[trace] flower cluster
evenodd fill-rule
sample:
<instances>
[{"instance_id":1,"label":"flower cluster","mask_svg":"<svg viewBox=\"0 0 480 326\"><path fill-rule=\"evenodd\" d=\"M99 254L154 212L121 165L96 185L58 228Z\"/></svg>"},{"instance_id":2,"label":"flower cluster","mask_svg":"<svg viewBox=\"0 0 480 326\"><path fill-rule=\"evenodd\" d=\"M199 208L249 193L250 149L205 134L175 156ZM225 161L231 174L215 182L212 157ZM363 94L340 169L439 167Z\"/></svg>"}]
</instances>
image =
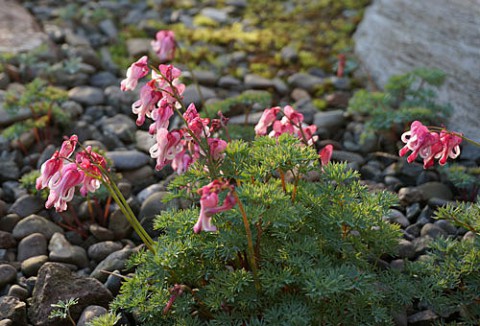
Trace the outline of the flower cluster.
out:
<instances>
[{"instance_id":1,"label":"flower cluster","mask_svg":"<svg viewBox=\"0 0 480 326\"><path fill-rule=\"evenodd\" d=\"M160 170L169 163L178 174L184 173L190 165L202 156L214 162L220 161L227 144L224 140L210 137L213 133L226 123L227 119L221 115L219 119L211 120L200 116L194 104L190 104L186 109L182 102L182 95L186 86L179 81L181 71L172 65L159 64L158 70L152 69L151 79L140 89L140 99L133 103L132 110L137 116L136 124L140 126L144 124L146 117L154 121L149 128L150 134L154 135L156 142L150 149L150 156L156 159L156 169ZM200 203L201 209L198 221L194 227L194 232L207 231L215 231L216 227L210 224L212 215L229 209L235 205L235 200L229 192L222 206L218 206L218 193L225 189L233 189L228 182L216 180L200 189L201 198ZM162 62L173 59L175 48L174 33L169 31L161 31L157 33L157 40L152 42L152 47ZM133 90L137 86L138 80L146 76L150 71L146 57L142 57L128 68L126 79L121 82L122 91ZM170 118L182 108L185 109L182 117L185 123L184 128L169 130Z\"/></svg>"},{"instance_id":2,"label":"flower cluster","mask_svg":"<svg viewBox=\"0 0 480 326\"><path fill-rule=\"evenodd\" d=\"M216 231L217 229L211 222L211 218L214 214L229 210L235 206L236 202L235 198L233 195L233 186L228 183L230 182L223 180L214 180L214 181L198 190L198 192L201 196L200 203L201 208L199 217L194 227L194 232L198 233L202 231ZM228 190L228 192L221 206L219 204L219 193L224 190Z\"/></svg>"},{"instance_id":3,"label":"flower cluster","mask_svg":"<svg viewBox=\"0 0 480 326\"><path fill-rule=\"evenodd\" d=\"M150 156L156 159L156 169L160 170L168 164L179 174L185 172L187 168L201 156L211 155L215 161L221 158L221 154L227 145L225 141L217 138L210 138L210 133L215 127L209 127L210 119L200 117L194 104L190 104L182 116L186 124L184 128L169 131L169 122L175 111L182 107L182 95L186 86L179 81L181 71L172 65L160 64L157 70L152 70L152 78L140 89L140 99L133 103L131 111L137 115L136 124L142 126L147 117L154 121L149 128L150 134L155 135L156 142L150 149ZM127 77L122 83L121 90L131 90L133 89L122 85L137 85L139 79L147 75L149 69L145 72L142 65L147 64L146 59L141 58L130 67L127 72ZM203 139L207 139L205 143L210 148L207 154L201 147L199 142ZM142 66L140 73L138 66Z\"/></svg>"},{"instance_id":4,"label":"flower cluster","mask_svg":"<svg viewBox=\"0 0 480 326\"><path fill-rule=\"evenodd\" d=\"M169 30L162 30L157 32L155 41L151 41L151 45L154 51L159 59L162 63L173 60L175 53L176 48L174 32Z\"/></svg>"},{"instance_id":5,"label":"flower cluster","mask_svg":"<svg viewBox=\"0 0 480 326\"><path fill-rule=\"evenodd\" d=\"M49 160L42 164L41 169L41 174L36 181L36 188L39 190L49 187L50 191L45 207L48 208L54 207L58 212L67 210L67 202L72 200L76 186L81 186L80 191L83 196L90 192L94 192L100 187L102 176L101 169L106 169L106 161L100 154L93 152L90 146L82 151L77 153L74 160L70 159L75 149L79 139L76 135L72 135L69 139L64 141L61 147L60 151L56 151Z\"/></svg>"},{"instance_id":6,"label":"flower cluster","mask_svg":"<svg viewBox=\"0 0 480 326\"><path fill-rule=\"evenodd\" d=\"M267 135L267 129L272 125L272 129L268 135L271 137L277 137L284 133L288 133L294 135L303 140L305 144L312 146L316 142L318 138L315 134L317 127L313 125L306 126L303 124L304 116L288 105L282 109L279 107L274 107L267 109L265 109L259 121L255 127L255 131L256 135L261 136ZM328 145L320 151L319 156L322 166L328 164L331 158L333 149L333 145ZM284 116L279 120L277 120L277 116L280 112Z\"/></svg>"},{"instance_id":7,"label":"flower cluster","mask_svg":"<svg viewBox=\"0 0 480 326\"><path fill-rule=\"evenodd\" d=\"M434 165L434 160L439 159L439 165L445 165L448 158L456 159L460 154L460 148L459 146L462 141L462 135L445 130L441 130L440 133L430 131L428 128L418 121L414 121L411 125L411 130L402 134L401 139L406 144L399 152L399 156L403 156L407 154L407 152L412 151L410 155L407 157L407 161L411 164L419 155L424 161L424 167L425 169Z\"/></svg>"}]
</instances>

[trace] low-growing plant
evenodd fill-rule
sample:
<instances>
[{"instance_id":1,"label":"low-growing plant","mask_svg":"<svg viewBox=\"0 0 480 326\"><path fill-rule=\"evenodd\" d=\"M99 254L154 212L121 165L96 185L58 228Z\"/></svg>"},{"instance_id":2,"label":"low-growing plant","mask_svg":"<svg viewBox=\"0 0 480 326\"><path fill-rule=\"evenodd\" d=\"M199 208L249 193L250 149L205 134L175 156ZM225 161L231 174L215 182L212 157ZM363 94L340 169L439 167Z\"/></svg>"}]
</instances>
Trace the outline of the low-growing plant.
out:
<instances>
[{"instance_id":1,"label":"low-growing plant","mask_svg":"<svg viewBox=\"0 0 480 326\"><path fill-rule=\"evenodd\" d=\"M77 324L76 323L73 319L70 313L70 308L75 305L78 304L78 298L71 298L69 299L64 301L60 300L55 304L51 304L51 306L55 309L52 309L49 315L49 318L52 319L57 318L64 319L69 323L75 326Z\"/></svg>"},{"instance_id":2,"label":"low-growing plant","mask_svg":"<svg viewBox=\"0 0 480 326\"><path fill-rule=\"evenodd\" d=\"M431 124L437 124L445 122L451 112L451 107L447 104L440 104L437 100L437 95L435 90L443 84L446 76L442 71L433 69L427 69L421 68L405 74L391 77L385 86L385 92L370 92L366 90L360 90L349 100L348 112L362 116L365 121L364 131L361 137L361 141L365 141L370 136L375 133L382 132L386 134L392 133L395 139L399 131L401 131L414 120L421 120Z\"/></svg>"},{"instance_id":3,"label":"low-growing plant","mask_svg":"<svg viewBox=\"0 0 480 326\"><path fill-rule=\"evenodd\" d=\"M453 185L456 189L458 193L460 199L464 201L475 201L477 197L480 187L480 169L477 167L468 167L458 164L451 164L447 166L440 167L439 170Z\"/></svg>"}]
</instances>

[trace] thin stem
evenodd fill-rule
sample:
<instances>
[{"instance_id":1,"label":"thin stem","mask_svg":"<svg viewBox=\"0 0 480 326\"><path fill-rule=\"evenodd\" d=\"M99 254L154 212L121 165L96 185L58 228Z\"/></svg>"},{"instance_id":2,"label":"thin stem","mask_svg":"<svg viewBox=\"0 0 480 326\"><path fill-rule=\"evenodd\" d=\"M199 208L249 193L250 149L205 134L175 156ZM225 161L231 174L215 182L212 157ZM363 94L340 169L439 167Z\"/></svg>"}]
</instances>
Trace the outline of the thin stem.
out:
<instances>
[{"instance_id":1,"label":"thin stem","mask_svg":"<svg viewBox=\"0 0 480 326\"><path fill-rule=\"evenodd\" d=\"M129 222L133 228L150 251L155 254L155 251L153 247L153 241L138 221L135 216L131 211L131 209L125 199L121 193L115 190L115 183L108 180L104 180L104 184L107 188L111 194L116 203L118 204L120 209Z\"/></svg>"},{"instance_id":2,"label":"thin stem","mask_svg":"<svg viewBox=\"0 0 480 326\"><path fill-rule=\"evenodd\" d=\"M434 131L445 131L456 136L461 138L466 141L476 146L480 147L480 142L475 141L467 137L460 133L452 131L446 130L445 128L434 126L427 126L428 129Z\"/></svg>"},{"instance_id":3,"label":"thin stem","mask_svg":"<svg viewBox=\"0 0 480 326\"><path fill-rule=\"evenodd\" d=\"M283 191L285 193L287 192L286 188L285 175L283 171L279 167L278 171L280 175L281 182Z\"/></svg>"},{"instance_id":4,"label":"thin stem","mask_svg":"<svg viewBox=\"0 0 480 326\"><path fill-rule=\"evenodd\" d=\"M248 250L247 249L249 263L253 274L255 285L258 292L261 288L261 285L258 276L257 267L254 249L251 230L247 216L244 208L242 203L239 198L237 192L233 189L232 193L239 207L242 216L247 238Z\"/></svg>"},{"instance_id":5,"label":"thin stem","mask_svg":"<svg viewBox=\"0 0 480 326\"><path fill-rule=\"evenodd\" d=\"M295 175L293 171L292 172L293 176L294 174L294 185L292 193L292 195L291 199L292 203L294 203L298 189L298 183L300 178L300 174Z\"/></svg>"}]
</instances>

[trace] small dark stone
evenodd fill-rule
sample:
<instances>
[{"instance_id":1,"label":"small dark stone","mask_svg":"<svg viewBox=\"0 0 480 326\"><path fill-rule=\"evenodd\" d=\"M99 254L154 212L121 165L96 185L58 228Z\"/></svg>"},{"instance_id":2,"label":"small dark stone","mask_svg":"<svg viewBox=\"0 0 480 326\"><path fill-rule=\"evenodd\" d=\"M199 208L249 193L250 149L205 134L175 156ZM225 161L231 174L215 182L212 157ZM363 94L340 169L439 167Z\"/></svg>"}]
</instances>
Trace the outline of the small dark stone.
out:
<instances>
[{"instance_id":1,"label":"small dark stone","mask_svg":"<svg viewBox=\"0 0 480 326\"><path fill-rule=\"evenodd\" d=\"M93 305L86 307L83 311L76 325L77 326L87 326L94 318L105 314L108 312L107 309L101 306Z\"/></svg>"},{"instance_id":2,"label":"small dark stone","mask_svg":"<svg viewBox=\"0 0 480 326\"><path fill-rule=\"evenodd\" d=\"M39 233L34 233L29 235L22 239L18 245L17 260L21 262L29 258L36 256L43 255L47 255L47 240L43 234Z\"/></svg>"},{"instance_id":3,"label":"small dark stone","mask_svg":"<svg viewBox=\"0 0 480 326\"><path fill-rule=\"evenodd\" d=\"M6 249L16 247L17 243L12 234L8 232L2 231L0 231L0 248L2 249Z\"/></svg>"},{"instance_id":4,"label":"small dark stone","mask_svg":"<svg viewBox=\"0 0 480 326\"><path fill-rule=\"evenodd\" d=\"M430 325L436 320L438 319L438 315L433 312L434 311L428 310L423 310L425 311L418 312L412 315L408 316L408 321L409 325L422 326L426 325L424 326Z\"/></svg>"},{"instance_id":5,"label":"small dark stone","mask_svg":"<svg viewBox=\"0 0 480 326\"><path fill-rule=\"evenodd\" d=\"M0 289L6 285L13 282L16 278L17 274L17 272L16 268L11 265L7 264L0 264Z\"/></svg>"},{"instance_id":6,"label":"small dark stone","mask_svg":"<svg viewBox=\"0 0 480 326\"><path fill-rule=\"evenodd\" d=\"M19 326L27 326L27 321L26 306L25 302L19 300L18 298L10 296L2 296L0 299L0 320L8 319L12 321L12 325ZM5 324L8 325L8 322Z\"/></svg>"},{"instance_id":7,"label":"small dark stone","mask_svg":"<svg viewBox=\"0 0 480 326\"><path fill-rule=\"evenodd\" d=\"M19 300L24 301L28 298L28 290L16 284L15 284L11 286L8 292L8 296L10 296L18 298Z\"/></svg>"}]
</instances>

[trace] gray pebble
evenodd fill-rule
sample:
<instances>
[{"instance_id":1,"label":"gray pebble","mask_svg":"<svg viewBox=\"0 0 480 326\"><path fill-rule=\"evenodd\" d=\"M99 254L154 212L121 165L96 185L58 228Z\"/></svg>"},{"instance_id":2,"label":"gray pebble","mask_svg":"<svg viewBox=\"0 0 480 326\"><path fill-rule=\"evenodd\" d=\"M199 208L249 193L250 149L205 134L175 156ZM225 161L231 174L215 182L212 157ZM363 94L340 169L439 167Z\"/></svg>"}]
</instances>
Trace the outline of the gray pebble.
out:
<instances>
[{"instance_id":1,"label":"gray pebble","mask_svg":"<svg viewBox=\"0 0 480 326\"><path fill-rule=\"evenodd\" d=\"M55 232L63 232L62 228L52 222L41 216L33 214L23 219L17 223L12 232L13 236L17 239L22 239L27 236L34 233L40 233L44 235L49 240Z\"/></svg>"},{"instance_id":2,"label":"gray pebble","mask_svg":"<svg viewBox=\"0 0 480 326\"><path fill-rule=\"evenodd\" d=\"M76 325L79 326L87 326L94 318L105 314L108 312L107 309L101 306L93 305L86 307L83 311Z\"/></svg>"},{"instance_id":3,"label":"gray pebble","mask_svg":"<svg viewBox=\"0 0 480 326\"><path fill-rule=\"evenodd\" d=\"M11 265L7 264L0 264L0 289L4 287L6 285L13 282L16 278L17 274L17 272L16 268Z\"/></svg>"},{"instance_id":4,"label":"gray pebble","mask_svg":"<svg viewBox=\"0 0 480 326\"><path fill-rule=\"evenodd\" d=\"M39 255L41 256L37 256L29 258L23 261L21 265L21 270L24 275L28 277L31 276L36 276L39 270L48 260L48 256L44 255Z\"/></svg>"},{"instance_id":5,"label":"gray pebble","mask_svg":"<svg viewBox=\"0 0 480 326\"><path fill-rule=\"evenodd\" d=\"M148 155L139 151L133 150L127 151L111 151L106 153L107 157L113 161L113 165L116 169L121 171L138 169L139 168L150 163L151 159Z\"/></svg>"},{"instance_id":6,"label":"gray pebble","mask_svg":"<svg viewBox=\"0 0 480 326\"><path fill-rule=\"evenodd\" d=\"M68 95L71 100L75 101L87 106L94 105L99 105L104 103L105 99L104 93L102 89L96 87L86 86L78 86L69 90Z\"/></svg>"},{"instance_id":7,"label":"gray pebble","mask_svg":"<svg viewBox=\"0 0 480 326\"><path fill-rule=\"evenodd\" d=\"M88 249L88 256L95 261L98 262L104 259L109 255L114 252L122 249L123 245L118 242L108 241L104 241L91 245Z\"/></svg>"},{"instance_id":8,"label":"gray pebble","mask_svg":"<svg viewBox=\"0 0 480 326\"><path fill-rule=\"evenodd\" d=\"M424 225L421 230L421 236L429 236L432 238L436 238L441 236L445 236L444 237L448 235L446 231L439 226L431 223L428 223Z\"/></svg>"},{"instance_id":9,"label":"gray pebble","mask_svg":"<svg viewBox=\"0 0 480 326\"><path fill-rule=\"evenodd\" d=\"M31 257L43 255L47 255L47 239L43 234L39 233L34 233L27 236L20 241L18 245L17 260L21 262Z\"/></svg>"},{"instance_id":10,"label":"gray pebble","mask_svg":"<svg viewBox=\"0 0 480 326\"><path fill-rule=\"evenodd\" d=\"M71 245L66 239L64 235L60 233L55 233L50 240L48 248L50 252L49 255L49 260L53 262L58 262L63 263L72 264L81 268L88 266L89 263L86 252L82 247L76 246Z\"/></svg>"},{"instance_id":11,"label":"gray pebble","mask_svg":"<svg viewBox=\"0 0 480 326\"><path fill-rule=\"evenodd\" d=\"M16 284L15 284L10 287L7 296L17 297L19 300L24 301L28 298L29 295L28 290Z\"/></svg>"}]
</instances>

